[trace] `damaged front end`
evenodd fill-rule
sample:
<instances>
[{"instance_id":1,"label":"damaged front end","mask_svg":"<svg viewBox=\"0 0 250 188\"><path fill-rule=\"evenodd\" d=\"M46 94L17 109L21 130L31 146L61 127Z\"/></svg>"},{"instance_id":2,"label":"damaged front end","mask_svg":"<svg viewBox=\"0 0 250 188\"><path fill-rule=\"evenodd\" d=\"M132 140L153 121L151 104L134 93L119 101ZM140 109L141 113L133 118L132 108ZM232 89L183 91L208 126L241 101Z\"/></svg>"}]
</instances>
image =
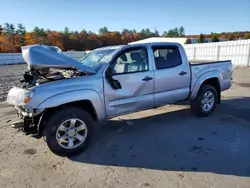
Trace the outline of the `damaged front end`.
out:
<instances>
[{"instance_id":1,"label":"damaged front end","mask_svg":"<svg viewBox=\"0 0 250 188\"><path fill-rule=\"evenodd\" d=\"M7 102L17 110L17 114L19 118L23 120L22 126L19 121L18 124L17 128L23 128L23 131L27 134L33 134L33 135L38 137L39 133L38 129L45 109L36 109L32 108L29 106L29 102L31 101L34 94L34 91L27 89L23 88L13 87L9 92L7 98ZM13 125L14 129L17 125Z\"/></svg>"},{"instance_id":2,"label":"damaged front end","mask_svg":"<svg viewBox=\"0 0 250 188\"><path fill-rule=\"evenodd\" d=\"M39 45L31 45L22 47L22 54L24 59L28 66L28 71L24 73L22 83L22 87L27 88L49 82L81 76L96 73L96 71L86 66L75 60L60 53L62 51L57 47L53 46Z\"/></svg>"},{"instance_id":3,"label":"damaged front end","mask_svg":"<svg viewBox=\"0 0 250 188\"><path fill-rule=\"evenodd\" d=\"M24 132L28 134L32 134L35 136L40 136L40 126L42 122L46 109L42 109L38 107L41 97L38 95L36 95L36 88L37 88L46 83L69 79L76 77L88 75L96 73L93 69L83 65L79 62L60 53L61 51L58 47L41 45L22 46L22 54L24 59L28 66L28 70L23 74L23 78L20 82L22 83L17 87L13 87L9 92L7 98L7 102L17 110L18 115L23 121L23 128Z\"/></svg>"}]
</instances>

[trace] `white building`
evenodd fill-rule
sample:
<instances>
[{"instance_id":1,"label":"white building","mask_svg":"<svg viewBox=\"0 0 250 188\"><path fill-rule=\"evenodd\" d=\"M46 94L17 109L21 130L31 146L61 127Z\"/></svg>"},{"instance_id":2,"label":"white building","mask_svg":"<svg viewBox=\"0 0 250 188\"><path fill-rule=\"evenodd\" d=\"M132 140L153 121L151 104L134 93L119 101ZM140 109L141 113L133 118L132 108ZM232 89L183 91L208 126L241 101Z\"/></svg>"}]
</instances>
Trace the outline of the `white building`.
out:
<instances>
[{"instance_id":1,"label":"white building","mask_svg":"<svg viewBox=\"0 0 250 188\"><path fill-rule=\"evenodd\" d=\"M160 37L153 37L149 38L133 42L129 43L130 44L144 43L153 42L176 42L182 44L182 45L186 43L187 39L190 39L191 40L191 44L195 44L198 43L198 38L176 38ZM211 38L205 38L205 43L207 43L212 42ZM225 39L218 39L222 42L223 41L228 41Z\"/></svg>"}]
</instances>

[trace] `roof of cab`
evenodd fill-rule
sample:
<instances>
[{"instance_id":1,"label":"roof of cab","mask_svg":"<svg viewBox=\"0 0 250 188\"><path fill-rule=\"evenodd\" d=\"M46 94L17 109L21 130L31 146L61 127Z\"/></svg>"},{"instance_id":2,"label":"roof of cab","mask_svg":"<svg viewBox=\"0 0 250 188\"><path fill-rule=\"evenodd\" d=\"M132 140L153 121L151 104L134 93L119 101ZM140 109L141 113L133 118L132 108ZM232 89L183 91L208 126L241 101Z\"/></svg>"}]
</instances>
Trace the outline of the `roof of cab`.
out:
<instances>
[{"instance_id":1,"label":"roof of cab","mask_svg":"<svg viewBox=\"0 0 250 188\"><path fill-rule=\"evenodd\" d=\"M147 42L143 43L130 43L126 46L150 46L165 45L172 45L181 46L181 44L180 43L172 42Z\"/></svg>"},{"instance_id":2,"label":"roof of cab","mask_svg":"<svg viewBox=\"0 0 250 188\"><path fill-rule=\"evenodd\" d=\"M115 50L119 50L123 48L136 47L144 46L148 46L152 47L150 46L165 45L170 45L181 46L181 44L176 42L170 42L160 41L154 42L148 41L150 42L145 42L139 43L139 42L134 43L130 43L123 45L108 46L95 49L95 51L98 50L111 50L111 49Z\"/></svg>"},{"instance_id":3,"label":"roof of cab","mask_svg":"<svg viewBox=\"0 0 250 188\"><path fill-rule=\"evenodd\" d=\"M163 42L168 42L166 43L170 42L184 44L186 42L187 38L176 38L160 37L149 37L151 38L147 38L142 40L136 41L129 43L130 44L138 44L145 43L149 44L147 43Z\"/></svg>"}]
</instances>

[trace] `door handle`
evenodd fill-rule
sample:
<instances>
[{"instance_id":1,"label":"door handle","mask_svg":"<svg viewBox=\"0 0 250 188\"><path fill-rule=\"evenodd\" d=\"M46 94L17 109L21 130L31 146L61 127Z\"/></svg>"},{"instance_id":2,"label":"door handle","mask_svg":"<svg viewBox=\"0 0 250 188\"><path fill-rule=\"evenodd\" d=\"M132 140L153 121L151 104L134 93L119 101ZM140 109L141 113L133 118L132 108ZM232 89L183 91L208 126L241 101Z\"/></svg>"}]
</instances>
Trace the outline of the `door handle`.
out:
<instances>
[{"instance_id":1,"label":"door handle","mask_svg":"<svg viewBox=\"0 0 250 188\"><path fill-rule=\"evenodd\" d=\"M183 76L187 74L187 72L183 71L182 71L178 74L181 76Z\"/></svg>"},{"instance_id":2,"label":"door handle","mask_svg":"<svg viewBox=\"0 0 250 188\"><path fill-rule=\"evenodd\" d=\"M152 77L147 76L141 80L145 81L148 81L154 79Z\"/></svg>"}]
</instances>

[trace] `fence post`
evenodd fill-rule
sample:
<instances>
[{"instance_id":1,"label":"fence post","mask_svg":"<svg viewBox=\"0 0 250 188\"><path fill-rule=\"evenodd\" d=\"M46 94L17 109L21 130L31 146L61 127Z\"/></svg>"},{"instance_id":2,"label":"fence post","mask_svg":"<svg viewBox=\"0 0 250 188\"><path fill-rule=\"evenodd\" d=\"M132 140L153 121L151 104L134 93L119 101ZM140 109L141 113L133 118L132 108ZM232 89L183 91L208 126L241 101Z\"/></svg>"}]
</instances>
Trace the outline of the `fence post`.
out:
<instances>
[{"instance_id":1,"label":"fence post","mask_svg":"<svg viewBox=\"0 0 250 188\"><path fill-rule=\"evenodd\" d=\"M193 53L194 57L194 60L196 60L196 47L194 45L194 55Z\"/></svg>"},{"instance_id":2,"label":"fence post","mask_svg":"<svg viewBox=\"0 0 250 188\"><path fill-rule=\"evenodd\" d=\"M247 66L250 66L250 44L249 42L248 47L249 47L248 54L247 62Z\"/></svg>"},{"instance_id":3,"label":"fence post","mask_svg":"<svg viewBox=\"0 0 250 188\"><path fill-rule=\"evenodd\" d=\"M217 49L217 61L219 61L220 57L220 46L218 44Z\"/></svg>"}]
</instances>

